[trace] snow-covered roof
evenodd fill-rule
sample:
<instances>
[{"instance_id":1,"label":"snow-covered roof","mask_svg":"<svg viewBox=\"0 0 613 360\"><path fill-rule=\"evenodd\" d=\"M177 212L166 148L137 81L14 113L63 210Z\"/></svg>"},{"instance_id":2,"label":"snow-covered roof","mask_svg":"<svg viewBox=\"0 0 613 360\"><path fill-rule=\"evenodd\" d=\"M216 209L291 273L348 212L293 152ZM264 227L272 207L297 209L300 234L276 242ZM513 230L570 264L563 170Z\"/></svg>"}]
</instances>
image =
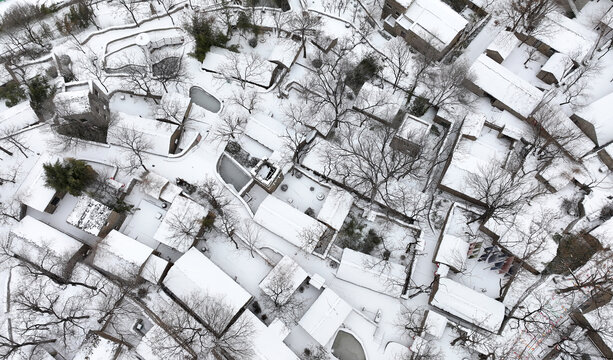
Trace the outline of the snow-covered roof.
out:
<instances>
[{"instance_id":1,"label":"snow-covered roof","mask_svg":"<svg viewBox=\"0 0 613 360\"><path fill-rule=\"evenodd\" d=\"M275 119L260 113L250 117L244 130L244 134L273 151L281 150L285 144L283 137L286 133L287 126Z\"/></svg>"},{"instance_id":2,"label":"snow-covered roof","mask_svg":"<svg viewBox=\"0 0 613 360\"><path fill-rule=\"evenodd\" d=\"M568 55L561 53L554 53L543 66L540 71L551 73L557 81L560 81L566 72L572 68L574 64L573 60Z\"/></svg>"},{"instance_id":3,"label":"snow-covered roof","mask_svg":"<svg viewBox=\"0 0 613 360\"><path fill-rule=\"evenodd\" d=\"M405 118L394 136L417 143L421 142L427 134L430 128L430 124L410 114L406 114Z\"/></svg>"},{"instance_id":4,"label":"snow-covered roof","mask_svg":"<svg viewBox=\"0 0 613 360\"><path fill-rule=\"evenodd\" d=\"M317 219L333 228L333 229L340 230L353 204L354 199L352 195L347 191L335 186L332 186L317 216Z\"/></svg>"},{"instance_id":5,"label":"snow-covered roof","mask_svg":"<svg viewBox=\"0 0 613 360\"><path fill-rule=\"evenodd\" d=\"M283 65L287 68L290 68L297 56L301 48L300 43L287 39L279 38L277 42L271 53L268 57L268 61L273 62L277 62Z\"/></svg>"},{"instance_id":6,"label":"snow-covered roof","mask_svg":"<svg viewBox=\"0 0 613 360\"><path fill-rule=\"evenodd\" d=\"M48 266L47 270L57 275L64 276L63 272L67 261L79 251L84 245L75 239L28 215L26 215L22 220L11 228L11 238L10 247L13 252L27 259L36 263L45 259L45 266Z\"/></svg>"},{"instance_id":7,"label":"snow-covered roof","mask_svg":"<svg viewBox=\"0 0 613 360\"><path fill-rule=\"evenodd\" d=\"M25 101L21 103L0 112L0 136L7 134L12 134L20 130L37 123L39 119L30 105L29 101Z\"/></svg>"},{"instance_id":8,"label":"snow-covered roof","mask_svg":"<svg viewBox=\"0 0 613 360\"><path fill-rule=\"evenodd\" d=\"M479 137L487 119L487 117L485 114L475 111L469 111L464 118L461 129L461 134L474 139Z\"/></svg>"},{"instance_id":9,"label":"snow-covered roof","mask_svg":"<svg viewBox=\"0 0 613 360\"><path fill-rule=\"evenodd\" d=\"M411 354L408 347L399 343L395 342L388 342L385 349L383 360L396 360L410 358Z\"/></svg>"},{"instance_id":10,"label":"snow-covered roof","mask_svg":"<svg viewBox=\"0 0 613 360\"><path fill-rule=\"evenodd\" d=\"M413 32L429 43L433 47L439 51L443 50L450 45L459 33L464 30L468 22L465 19L446 4L439 0L414 0L408 7L405 13L399 17L396 21L399 25L405 29Z\"/></svg>"},{"instance_id":11,"label":"snow-covered roof","mask_svg":"<svg viewBox=\"0 0 613 360\"><path fill-rule=\"evenodd\" d=\"M53 156L47 153L43 153L32 168L20 187L17 197L22 203L38 211L43 212L55 195L56 191L52 188L45 185L45 175L43 165L47 163L53 163L60 159L56 156Z\"/></svg>"},{"instance_id":12,"label":"snow-covered roof","mask_svg":"<svg viewBox=\"0 0 613 360\"><path fill-rule=\"evenodd\" d=\"M539 107L535 114L536 121L543 120L539 123L547 133L553 136L557 136L563 139L564 143L560 144L574 159L578 159L584 156L594 148L593 140L592 142L564 112L559 105L549 103ZM613 129L613 125L608 127Z\"/></svg>"},{"instance_id":13,"label":"snow-covered roof","mask_svg":"<svg viewBox=\"0 0 613 360\"><path fill-rule=\"evenodd\" d=\"M149 171L143 177L142 182L142 186L144 193L156 199L160 199L172 203L177 196L182 193L182 189L178 186L172 183L167 179L156 173Z\"/></svg>"},{"instance_id":14,"label":"snow-covered roof","mask_svg":"<svg viewBox=\"0 0 613 360\"><path fill-rule=\"evenodd\" d=\"M366 113L374 117L391 123L406 101L406 94L402 91L398 91L394 92L391 86L379 86L374 84L370 81L366 81L363 85L355 99L353 107Z\"/></svg>"},{"instance_id":15,"label":"snow-covered roof","mask_svg":"<svg viewBox=\"0 0 613 360\"><path fill-rule=\"evenodd\" d=\"M90 333L85 342L81 346L78 352L73 358L73 360L112 360L116 359L122 347L120 343L111 340L93 333Z\"/></svg>"},{"instance_id":16,"label":"snow-covered roof","mask_svg":"<svg viewBox=\"0 0 613 360\"><path fill-rule=\"evenodd\" d=\"M588 55L595 43L598 37L596 32L584 26L578 21L569 18L559 12L555 11L548 13L533 36L538 40L546 44L557 51L576 58L582 59Z\"/></svg>"},{"instance_id":17,"label":"snow-covered roof","mask_svg":"<svg viewBox=\"0 0 613 360\"><path fill-rule=\"evenodd\" d=\"M294 292L304 281L308 275L306 271L296 262L288 256L286 254L259 284L260 289L266 294L270 296L279 296L275 301L278 304L282 304L286 303Z\"/></svg>"},{"instance_id":18,"label":"snow-covered roof","mask_svg":"<svg viewBox=\"0 0 613 360\"><path fill-rule=\"evenodd\" d=\"M473 80L474 84L525 118L527 118L532 113L539 103L542 97L541 91L509 70L486 55L482 53L469 70L474 76Z\"/></svg>"},{"instance_id":19,"label":"snow-covered roof","mask_svg":"<svg viewBox=\"0 0 613 360\"><path fill-rule=\"evenodd\" d=\"M170 206L163 220L154 235L154 239L171 247L176 249L181 252L184 252L192 246L193 239L189 240L178 236L175 230L177 227L177 223L186 224L198 224L200 219L203 219L208 213L208 209L192 200L182 196L177 196Z\"/></svg>"},{"instance_id":20,"label":"snow-covered roof","mask_svg":"<svg viewBox=\"0 0 613 360\"><path fill-rule=\"evenodd\" d=\"M272 195L268 195L259 206L254 217L254 221L298 247L303 249L309 253L313 251L317 245L317 241L324 233L326 226L320 222Z\"/></svg>"},{"instance_id":21,"label":"snow-covered roof","mask_svg":"<svg viewBox=\"0 0 613 360\"><path fill-rule=\"evenodd\" d=\"M338 278L389 296L400 296L407 276L404 266L347 248L345 248L338 268L336 274Z\"/></svg>"},{"instance_id":22,"label":"snow-covered roof","mask_svg":"<svg viewBox=\"0 0 613 360\"><path fill-rule=\"evenodd\" d=\"M180 257L170 269L164 281L164 285L176 296L185 302L189 302L189 297L193 295L200 296L207 296L223 302L224 306L231 311L232 314L237 314L246 304L252 297L246 290L197 249L193 247ZM227 319L228 322L232 319Z\"/></svg>"},{"instance_id":23,"label":"snow-covered roof","mask_svg":"<svg viewBox=\"0 0 613 360\"><path fill-rule=\"evenodd\" d=\"M161 355L158 350L160 347L170 349L176 349L177 351L173 351L177 359L191 359L195 357L181 346L174 337L167 333L163 328L156 324L154 324L152 328L148 331L136 347L134 351L144 359L151 360L168 360L165 356ZM176 354L179 351L182 355ZM164 342L161 345L160 342Z\"/></svg>"},{"instance_id":24,"label":"snow-covered roof","mask_svg":"<svg viewBox=\"0 0 613 360\"><path fill-rule=\"evenodd\" d=\"M496 37L487 47L487 52L492 52L498 54L502 60L506 59L509 54L516 48L519 46L520 40L516 37L514 33L509 31L503 30Z\"/></svg>"},{"instance_id":25,"label":"snow-covered roof","mask_svg":"<svg viewBox=\"0 0 613 360\"><path fill-rule=\"evenodd\" d=\"M439 278L437 290L431 300L431 305L489 331L495 332L499 329L505 314L505 309L504 304L448 278Z\"/></svg>"},{"instance_id":26,"label":"snow-covered roof","mask_svg":"<svg viewBox=\"0 0 613 360\"><path fill-rule=\"evenodd\" d=\"M118 144L116 137L124 130L130 131L134 130L142 135L143 140L150 144L151 148L149 151L162 155L167 155L170 149L172 138L179 125L177 125L145 118L120 112L117 112L117 119L109 124L108 135L108 141L112 144Z\"/></svg>"},{"instance_id":27,"label":"snow-covered roof","mask_svg":"<svg viewBox=\"0 0 613 360\"><path fill-rule=\"evenodd\" d=\"M612 141L613 141L613 93L610 93L582 108L575 114L582 119L592 124L594 127L597 139L597 145L602 146Z\"/></svg>"},{"instance_id":28,"label":"snow-covered roof","mask_svg":"<svg viewBox=\"0 0 613 360\"><path fill-rule=\"evenodd\" d=\"M299 325L305 330L320 344L324 346L328 343L353 309L348 303L337 295L333 290L326 288L317 299L300 320Z\"/></svg>"},{"instance_id":29,"label":"snow-covered roof","mask_svg":"<svg viewBox=\"0 0 613 360\"><path fill-rule=\"evenodd\" d=\"M95 236L98 236L107 223L107 221L113 210L107 206L88 196L83 195L78 198L78 201L66 220L66 222L86 232Z\"/></svg>"},{"instance_id":30,"label":"snow-covered roof","mask_svg":"<svg viewBox=\"0 0 613 360\"><path fill-rule=\"evenodd\" d=\"M89 89L83 90L67 91L56 94L53 100L55 106L58 110L60 116L71 116L82 115L91 112L91 106L89 98Z\"/></svg>"},{"instance_id":31,"label":"snow-covered roof","mask_svg":"<svg viewBox=\"0 0 613 360\"><path fill-rule=\"evenodd\" d=\"M159 257L154 254L152 254L147 260L143 266L140 275L142 278L152 283L157 284L161 279L164 272L168 265L168 261Z\"/></svg>"},{"instance_id":32,"label":"snow-covered roof","mask_svg":"<svg viewBox=\"0 0 613 360\"><path fill-rule=\"evenodd\" d=\"M432 310L428 310L426 317L424 321L424 332L429 335L439 340L443 335L448 321L446 317Z\"/></svg>"},{"instance_id":33,"label":"snow-covered roof","mask_svg":"<svg viewBox=\"0 0 613 360\"><path fill-rule=\"evenodd\" d=\"M267 327L259 318L250 311L246 309L235 324L239 324L243 321L252 325L253 333L251 336L253 346L254 356L250 359L259 360L299 360L298 356L285 344L277 331L272 325ZM232 327L228 330L232 332Z\"/></svg>"},{"instance_id":34,"label":"snow-covered roof","mask_svg":"<svg viewBox=\"0 0 613 360\"><path fill-rule=\"evenodd\" d=\"M107 272L124 279L131 279L139 273L144 264L153 252L152 248L134 239L113 229L106 237L99 242L95 250L93 261L93 265Z\"/></svg>"},{"instance_id":35,"label":"snow-covered roof","mask_svg":"<svg viewBox=\"0 0 613 360\"><path fill-rule=\"evenodd\" d=\"M450 234L443 234L438 250L433 262L445 264L458 271L464 270L465 264L468 257L469 244L467 242L460 238Z\"/></svg>"}]
</instances>

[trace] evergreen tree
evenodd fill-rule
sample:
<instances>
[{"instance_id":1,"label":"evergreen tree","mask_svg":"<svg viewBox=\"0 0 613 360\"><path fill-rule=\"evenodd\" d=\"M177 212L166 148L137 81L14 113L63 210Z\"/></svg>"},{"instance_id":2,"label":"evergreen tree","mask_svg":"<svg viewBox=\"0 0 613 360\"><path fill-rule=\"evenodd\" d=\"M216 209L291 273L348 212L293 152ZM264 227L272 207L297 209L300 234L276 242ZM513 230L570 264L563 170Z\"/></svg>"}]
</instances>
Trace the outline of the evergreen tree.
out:
<instances>
[{"instance_id":1,"label":"evergreen tree","mask_svg":"<svg viewBox=\"0 0 613 360\"><path fill-rule=\"evenodd\" d=\"M96 178L96 173L85 161L69 158L62 162L58 161L54 163L48 163L43 165L45 173L45 177L46 185L54 189L59 192L65 192L78 197L84 189Z\"/></svg>"},{"instance_id":2,"label":"evergreen tree","mask_svg":"<svg viewBox=\"0 0 613 360\"><path fill-rule=\"evenodd\" d=\"M54 95L55 91L49 84L47 79L43 77L37 76L27 83L29 93L31 108L40 116L46 105L51 99Z\"/></svg>"}]
</instances>

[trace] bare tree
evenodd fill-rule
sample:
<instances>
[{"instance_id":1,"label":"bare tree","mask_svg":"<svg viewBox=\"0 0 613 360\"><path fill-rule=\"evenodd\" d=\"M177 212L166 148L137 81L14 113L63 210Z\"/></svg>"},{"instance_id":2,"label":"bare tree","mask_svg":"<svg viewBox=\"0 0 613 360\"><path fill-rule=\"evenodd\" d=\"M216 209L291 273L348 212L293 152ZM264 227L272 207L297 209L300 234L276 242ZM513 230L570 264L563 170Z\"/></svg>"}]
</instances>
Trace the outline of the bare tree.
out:
<instances>
[{"instance_id":1,"label":"bare tree","mask_svg":"<svg viewBox=\"0 0 613 360\"><path fill-rule=\"evenodd\" d=\"M394 183L410 176L418 176L422 161L421 150L411 156L392 148L390 144L395 134L394 130L386 126L378 125L355 127L350 125L342 127L337 136L338 140L332 143L321 156L325 166L327 174L340 181L345 185L357 191L369 200L371 205L379 198L384 198ZM420 143L424 140L415 135L415 142Z\"/></svg>"},{"instance_id":2,"label":"bare tree","mask_svg":"<svg viewBox=\"0 0 613 360\"><path fill-rule=\"evenodd\" d=\"M159 103L155 95L156 89L154 86L155 82L151 80L146 66L136 65L132 65L130 59L123 59L122 63L126 65L123 66L123 79L128 89L132 91L144 93L144 96L148 98L153 99L155 103Z\"/></svg>"},{"instance_id":3,"label":"bare tree","mask_svg":"<svg viewBox=\"0 0 613 360\"><path fill-rule=\"evenodd\" d=\"M411 63L411 55L410 48L404 39L397 37L388 42L386 45L387 52L389 56L387 59L392 65L390 68L394 76L394 81L393 83L394 91L396 91L399 84L407 75L408 68Z\"/></svg>"},{"instance_id":4,"label":"bare tree","mask_svg":"<svg viewBox=\"0 0 613 360\"><path fill-rule=\"evenodd\" d=\"M107 93L109 90L105 84L108 78L96 54L87 46L81 48L85 55L79 59L79 69L82 69L88 74L97 80L98 82L104 89Z\"/></svg>"},{"instance_id":5,"label":"bare tree","mask_svg":"<svg viewBox=\"0 0 613 360\"><path fill-rule=\"evenodd\" d=\"M556 10L558 6L554 0L508 0L499 7L500 12L498 16L506 24L508 29L513 32L519 31L527 35L534 33L546 16Z\"/></svg>"},{"instance_id":6,"label":"bare tree","mask_svg":"<svg viewBox=\"0 0 613 360\"><path fill-rule=\"evenodd\" d=\"M240 235L243 241L249 249L250 253L253 258L255 258L254 251L258 250L261 242L261 230L260 226L253 221L249 221L241 227Z\"/></svg>"},{"instance_id":7,"label":"bare tree","mask_svg":"<svg viewBox=\"0 0 613 360\"><path fill-rule=\"evenodd\" d=\"M181 98L175 97L171 97L169 98L163 98L163 101L160 102L157 115L159 118L177 125L183 126L186 120L186 114L189 104L189 100L185 101Z\"/></svg>"},{"instance_id":8,"label":"bare tree","mask_svg":"<svg viewBox=\"0 0 613 360\"><path fill-rule=\"evenodd\" d=\"M300 36L302 43L303 53L303 57L306 58L306 41L308 36L315 36L319 30L322 25L321 17L315 15L311 15L311 12L305 11L301 13L297 13L291 17L288 23L288 27L291 33L296 33Z\"/></svg>"},{"instance_id":9,"label":"bare tree","mask_svg":"<svg viewBox=\"0 0 613 360\"><path fill-rule=\"evenodd\" d=\"M175 25L175 21L170 12L178 3L180 1L176 0L158 0L158 2L163 8L166 14L171 20L172 24Z\"/></svg>"},{"instance_id":10,"label":"bare tree","mask_svg":"<svg viewBox=\"0 0 613 360\"><path fill-rule=\"evenodd\" d=\"M117 0L120 5L129 15L132 19L134 23L137 27L140 26L136 17L139 5L141 4L141 2L133 0Z\"/></svg>"},{"instance_id":11,"label":"bare tree","mask_svg":"<svg viewBox=\"0 0 613 360\"><path fill-rule=\"evenodd\" d=\"M257 91L253 90L246 91L235 91L230 99L230 101L234 104L243 108L250 114L257 109L260 102L260 95Z\"/></svg>"},{"instance_id":12,"label":"bare tree","mask_svg":"<svg viewBox=\"0 0 613 360\"><path fill-rule=\"evenodd\" d=\"M563 98L563 102L560 105L570 104L575 109L584 104L584 99L591 85L590 82L591 78L601 73L602 67L598 61L591 60L593 61L585 62L575 70L564 78L561 84L561 93Z\"/></svg>"},{"instance_id":13,"label":"bare tree","mask_svg":"<svg viewBox=\"0 0 613 360\"><path fill-rule=\"evenodd\" d=\"M277 37L281 37L281 34L285 27L286 28L290 20L290 16L289 14L285 12L279 11L280 12L275 12L272 14L272 18L274 23L277 35Z\"/></svg>"},{"instance_id":14,"label":"bare tree","mask_svg":"<svg viewBox=\"0 0 613 360\"><path fill-rule=\"evenodd\" d=\"M246 89L247 83L252 83L256 81L258 77L264 73L266 66L266 61L255 53L244 54L238 53L231 53L229 56L228 61L221 66L220 71L224 76L233 78L239 81L242 89Z\"/></svg>"},{"instance_id":15,"label":"bare tree","mask_svg":"<svg viewBox=\"0 0 613 360\"><path fill-rule=\"evenodd\" d=\"M170 350L175 353L179 350L175 347L185 345L191 348L197 353L218 357L223 356L238 360L249 359L253 354L253 324L245 317L239 317L229 328L228 325L234 316L233 312L224 300L208 295L194 292L191 296L183 301L186 308L189 309L189 313L173 306L160 312L160 317L167 334L178 340L171 349L160 349L166 352ZM159 341L161 344L168 343Z\"/></svg>"},{"instance_id":16,"label":"bare tree","mask_svg":"<svg viewBox=\"0 0 613 360\"><path fill-rule=\"evenodd\" d=\"M197 241L201 239L203 234L203 226L206 219L188 211L187 213L177 214L172 214L168 219L168 223L171 235L168 239L173 247L178 248L189 247Z\"/></svg>"},{"instance_id":17,"label":"bare tree","mask_svg":"<svg viewBox=\"0 0 613 360\"><path fill-rule=\"evenodd\" d=\"M166 93L168 93L168 86L171 84L179 84L185 82L189 77L185 66L184 55L173 52L169 52L158 50L150 55L149 60L152 71L151 78L160 84Z\"/></svg>"},{"instance_id":18,"label":"bare tree","mask_svg":"<svg viewBox=\"0 0 613 360\"><path fill-rule=\"evenodd\" d=\"M123 166L130 174L140 168L146 171L149 171L145 165L145 162L148 156L147 153L151 150L153 146L150 141L146 138L144 133L134 128L122 128L117 129L111 134L108 135L113 137L115 143L122 147L126 156L124 157Z\"/></svg>"},{"instance_id":19,"label":"bare tree","mask_svg":"<svg viewBox=\"0 0 613 360\"><path fill-rule=\"evenodd\" d=\"M424 80L424 84L427 89L427 97L430 104L437 108L447 108L454 105L461 106L466 106L470 105L472 99L462 84L465 79L472 80L475 75L470 72L470 67L466 62L459 60L450 65L442 65L437 68L432 68L427 72Z\"/></svg>"},{"instance_id":20,"label":"bare tree","mask_svg":"<svg viewBox=\"0 0 613 360\"><path fill-rule=\"evenodd\" d=\"M240 114L227 112L220 117L221 122L217 124L217 125L213 131L213 134L215 138L225 142L226 141L232 140L236 141L242 135L247 122L247 119Z\"/></svg>"},{"instance_id":21,"label":"bare tree","mask_svg":"<svg viewBox=\"0 0 613 360\"><path fill-rule=\"evenodd\" d=\"M484 213L472 221L485 221L492 219L503 222L511 218L528 201L546 192L538 181L532 177L527 175L515 175L505 169L498 163L494 161L488 165L480 167L477 172L471 174L465 179L467 186L473 192L473 198L482 203L485 208Z\"/></svg>"},{"instance_id":22,"label":"bare tree","mask_svg":"<svg viewBox=\"0 0 613 360\"><path fill-rule=\"evenodd\" d=\"M230 199L224 187L219 182L219 181L212 177L206 177L203 181L196 183L196 190L193 195L198 197L197 201L202 205L210 204L214 210L221 214L231 203Z\"/></svg>"}]
</instances>

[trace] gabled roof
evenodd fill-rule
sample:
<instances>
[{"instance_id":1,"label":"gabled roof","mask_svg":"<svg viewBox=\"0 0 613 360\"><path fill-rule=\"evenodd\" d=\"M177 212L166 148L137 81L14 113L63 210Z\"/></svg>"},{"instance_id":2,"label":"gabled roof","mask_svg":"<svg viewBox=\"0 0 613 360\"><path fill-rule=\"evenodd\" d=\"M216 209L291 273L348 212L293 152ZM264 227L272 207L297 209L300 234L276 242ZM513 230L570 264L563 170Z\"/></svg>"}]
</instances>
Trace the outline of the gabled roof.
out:
<instances>
[{"instance_id":1,"label":"gabled roof","mask_svg":"<svg viewBox=\"0 0 613 360\"><path fill-rule=\"evenodd\" d=\"M25 258L35 263L39 263L44 260L43 267L47 270L57 275L62 276L67 265L67 261L79 251L84 245L75 239L28 215L26 215L22 220L11 228L10 248L12 252Z\"/></svg>"},{"instance_id":2,"label":"gabled roof","mask_svg":"<svg viewBox=\"0 0 613 360\"><path fill-rule=\"evenodd\" d=\"M113 229L106 237L99 242L96 248L93 260L93 265L105 271L124 279L130 279L137 275L144 264L153 252L153 249L142 243Z\"/></svg>"},{"instance_id":3,"label":"gabled roof","mask_svg":"<svg viewBox=\"0 0 613 360\"><path fill-rule=\"evenodd\" d=\"M400 297L406 277L405 267L399 264L383 260L345 247L336 275L339 278L380 293L395 297Z\"/></svg>"},{"instance_id":4,"label":"gabled roof","mask_svg":"<svg viewBox=\"0 0 613 360\"><path fill-rule=\"evenodd\" d=\"M495 333L500 327L505 314L505 308L504 304L448 278L439 278L437 289L432 298L430 303L440 309L482 328Z\"/></svg>"},{"instance_id":5,"label":"gabled roof","mask_svg":"<svg viewBox=\"0 0 613 360\"><path fill-rule=\"evenodd\" d=\"M613 93L610 93L575 112L577 116L593 125L597 139L597 145L601 146L605 145L613 140Z\"/></svg>"},{"instance_id":6,"label":"gabled roof","mask_svg":"<svg viewBox=\"0 0 613 360\"><path fill-rule=\"evenodd\" d=\"M272 195L268 195L259 206L254 217L254 221L298 247L310 253L316 248L316 241L305 241L312 240L311 236L307 236L307 232L314 237L319 238L324 233L326 226L320 222L279 199Z\"/></svg>"},{"instance_id":7,"label":"gabled roof","mask_svg":"<svg viewBox=\"0 0 613 360\"><path fill-rule=\"evenodd\" d=\"M196 248L192 248L180 257L170 269L164 281L164 285L176 296L185 302L189 302L189 297L193 295L200 296L207 296L223 302L224 306L233 314L237 314L247 303L252 297L242 286L238 284L229 276Z\"/></svg>"}]
</instances>

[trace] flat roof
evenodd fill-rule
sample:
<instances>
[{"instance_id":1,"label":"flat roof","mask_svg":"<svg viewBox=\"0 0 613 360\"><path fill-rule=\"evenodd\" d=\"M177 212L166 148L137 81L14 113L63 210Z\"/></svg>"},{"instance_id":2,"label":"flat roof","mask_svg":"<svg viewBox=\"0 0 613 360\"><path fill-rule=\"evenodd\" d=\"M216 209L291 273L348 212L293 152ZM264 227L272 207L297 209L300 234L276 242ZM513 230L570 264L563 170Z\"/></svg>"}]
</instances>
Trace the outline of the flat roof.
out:
<instances>
[{"instance_id":1,"label":"flat roof","mask_svg":"<svg viewBox=\"0 0 613 360\"><path fill-rule=\"evenodd\" d=\"M335 292L326 287L317 299L300 320L298 324L320 344L324 346L328 343L353 309L348 303L338 296Z\"/></svg>"},{"instance_id":2,"label":"flat roof","mask_svg":"<svg viewBox=\"0 0 613 360\"><path fill-rule=\"evenodd\" d=\"M208 209L192 200L182 196L177 196L170 206L153 237L154 239L171 247L181 252L187 251L192 245L194 239L186 239L185 236L178 236L176 230L178 223L183 224L198 224L200 220L207 216Z\"/></svg>"},{"instance_id":3,"label":"flat roof","mask_svg":"<svg viewBox=\"0 0 613 360\"><path fill-rule=\"evenodd\" d=\"M107 221L113 210L107 206L86 195L83 195L78 198L78 201L66 220L66 222L92 235L97 236L107 223Z\"/></svg>"}]
</instances>

